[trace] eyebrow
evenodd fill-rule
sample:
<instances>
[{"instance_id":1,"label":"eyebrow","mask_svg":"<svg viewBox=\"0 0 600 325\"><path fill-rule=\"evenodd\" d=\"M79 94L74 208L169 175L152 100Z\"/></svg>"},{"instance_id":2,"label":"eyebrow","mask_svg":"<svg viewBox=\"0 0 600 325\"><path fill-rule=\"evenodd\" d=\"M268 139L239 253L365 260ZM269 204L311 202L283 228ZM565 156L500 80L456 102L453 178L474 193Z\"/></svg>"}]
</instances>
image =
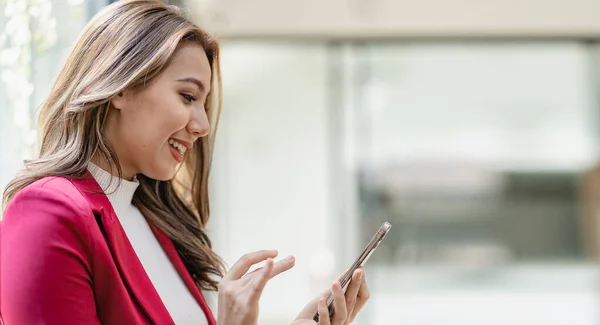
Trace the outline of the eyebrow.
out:
<instances>
[{"instance_id":1,"label":"eyebrow","mask_svg":"<svg viewBox=\"0 0 600 325\"><path fill-rule=\"evenodd\" d=\"M195 84L199 89L203 93L206 89L205 85L199 80L195 78L191 77L186 77L188 78L183 78L176 80L179 82L186 82Z\"/></svg>"}]
</instances>

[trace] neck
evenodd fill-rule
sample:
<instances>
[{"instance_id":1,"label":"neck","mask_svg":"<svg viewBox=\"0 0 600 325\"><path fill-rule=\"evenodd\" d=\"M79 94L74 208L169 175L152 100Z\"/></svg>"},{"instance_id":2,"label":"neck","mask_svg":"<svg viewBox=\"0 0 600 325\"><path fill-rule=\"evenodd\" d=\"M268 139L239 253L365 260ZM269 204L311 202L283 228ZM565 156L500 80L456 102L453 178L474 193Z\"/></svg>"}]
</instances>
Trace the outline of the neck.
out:
<instances>
[{"instance_id":1,"label":"neck","mask_svg":"<svg viewBox=\"0 0 600 325\"><path fill-rule=\"evenodd\" d=\"M97 154L92 158L92 163L100 168L116 177L119 177L129 181L133 181L136 177L136 173L132 172L130 168L126 168L121 165L121 169L122 175L118 175L118 169L115 163L103 158Z\"/></svg>"}]
</instances>

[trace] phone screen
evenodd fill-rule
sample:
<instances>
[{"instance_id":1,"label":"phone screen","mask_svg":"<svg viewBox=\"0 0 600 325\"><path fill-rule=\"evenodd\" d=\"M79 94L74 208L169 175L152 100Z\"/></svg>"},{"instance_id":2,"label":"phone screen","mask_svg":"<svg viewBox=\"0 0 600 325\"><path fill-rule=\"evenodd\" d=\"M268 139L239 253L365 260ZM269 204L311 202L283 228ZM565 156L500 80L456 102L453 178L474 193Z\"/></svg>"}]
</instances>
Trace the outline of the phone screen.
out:
<instances>
[{"instance_id":1,"label":"phone screen","mask_svg":"<svg viewBox=\"0 0 600 325\"><path fill-rule=\"evenodd\" d=\"M386 221L382 225L367 245L363 252L351 266L339 279L342 289L345 291L352 278L352 276L355 270L363 266L383 240L391 228L392 227L390 223ZM327 299L327 304L330 316L332 316L334 312L333 307L333 294L330 293ZM317 322L319 321L319 314L318 312L314 315L313 319Z\"/></svg>"}]
</instances>

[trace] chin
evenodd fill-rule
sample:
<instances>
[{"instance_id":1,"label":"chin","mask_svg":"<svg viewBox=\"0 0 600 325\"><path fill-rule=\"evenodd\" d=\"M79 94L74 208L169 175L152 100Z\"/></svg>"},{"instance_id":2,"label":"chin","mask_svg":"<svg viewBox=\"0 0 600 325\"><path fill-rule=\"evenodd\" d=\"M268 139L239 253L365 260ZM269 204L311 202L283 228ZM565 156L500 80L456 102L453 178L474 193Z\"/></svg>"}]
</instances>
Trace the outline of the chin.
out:
<instances>
[{"instance_id":1,"label":"chin","mask_svg":"<svg viewBox=\"0 0 600 325\"><path fill-rule=\"evenodd\" d=\"M174 178L176 173L177 167L170 166L166 167L167 166L162 166L160 167L156 166L155 168L151 168L147 173L142 173L146 176L153 179L160 181L168 181Z\"/></svg>"}]
</instances>

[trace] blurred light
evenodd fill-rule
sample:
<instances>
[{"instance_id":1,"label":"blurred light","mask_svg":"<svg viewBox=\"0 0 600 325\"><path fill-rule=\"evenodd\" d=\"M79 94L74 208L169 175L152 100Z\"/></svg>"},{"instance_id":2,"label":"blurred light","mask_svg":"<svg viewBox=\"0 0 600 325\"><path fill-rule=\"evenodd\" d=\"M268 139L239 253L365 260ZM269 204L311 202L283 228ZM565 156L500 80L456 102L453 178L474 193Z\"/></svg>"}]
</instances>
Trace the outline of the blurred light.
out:
<instances>
[{"instance_id":1,"label":"blurred light","mask_svg":"<svg viewBox=\"0 0 600 325\"><path fill-rule=\"evenodd\" d=\"M309 264L309 271L311 275L319 279L328 279L334 271L334 265L335 257L331 250L324 250L317 253L311 257Z\"/></svg>"}]
</instances>

